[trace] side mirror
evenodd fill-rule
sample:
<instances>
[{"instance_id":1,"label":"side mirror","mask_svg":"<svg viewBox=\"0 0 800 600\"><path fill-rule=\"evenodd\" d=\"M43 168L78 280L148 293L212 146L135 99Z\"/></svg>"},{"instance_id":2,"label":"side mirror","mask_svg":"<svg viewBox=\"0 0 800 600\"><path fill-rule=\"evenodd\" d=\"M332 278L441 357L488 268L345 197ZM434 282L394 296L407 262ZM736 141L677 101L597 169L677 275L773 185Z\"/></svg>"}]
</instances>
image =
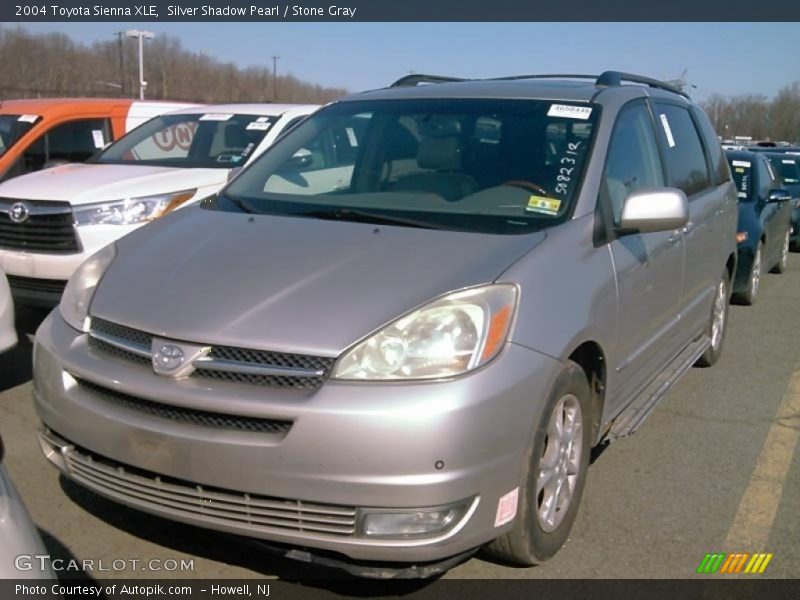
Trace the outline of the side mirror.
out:
<instances>
[{"instance_id":1,"label":"side mirror","mask_svg":"<svg viewBox=\"0 0 800 600\"><path fill-rule=\"evenodd\" d=\"M298 170L310 166L313 162L313 157L312 152L304 148L301 148L289 159L282 165L280 170Z\"/></svg>"},{"instance_id":2,"label":"side mirror","mask_svg":"<svg viewBox=\"0 0 800 600\"><path fill-rule=\"evenodd\" d=\"M784 202L791 201L792 197L790 193L785 189L780 188L778 189L774 189L769 192L767 200L768 203L779 203Z\"/></svg>"},{"instance_id":3,"label":"side mirror","mask_svg":"<svg viewBox=\"0 0 800 600\"><path fill-rule=\"evenodd\" d=\"M673 188L663 188L651 190L643 190L634 192L625 199L622 209L619 229L623 231L637 231L641 233L668 231L683 227L688 223L689 217L688 201L683 191Z\"/></svg>"}]
</instances>

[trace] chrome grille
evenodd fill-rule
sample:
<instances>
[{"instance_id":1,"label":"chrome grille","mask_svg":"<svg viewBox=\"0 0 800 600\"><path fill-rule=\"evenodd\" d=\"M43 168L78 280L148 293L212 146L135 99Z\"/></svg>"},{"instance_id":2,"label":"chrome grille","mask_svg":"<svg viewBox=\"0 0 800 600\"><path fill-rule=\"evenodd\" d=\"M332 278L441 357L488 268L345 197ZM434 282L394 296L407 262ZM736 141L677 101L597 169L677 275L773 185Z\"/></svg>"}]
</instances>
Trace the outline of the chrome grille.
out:
<instances>
[{"instance_id":1,"label":"chrome grille","mask_svg":"<svg viewBox=\"0 0 800 600\"><path fill-rule=\"evenodd\" d=\"M335 362L333 358L275 352L225 346L213 346L207 356L194 362L196 369L191 376L230 382L264 386L310 390L321 387ZM127 361L144 365L151 362L152 334L92 316L89 344L92 349Z\"/></svg>"},{"instance_id":2,"label":"chrome grille","mask_svg":"<svg viewBox=\"0 0 800 600\"><path fill-rule=\"evenodd\" d=\"M248 417L212 412L165 404L136 397L81 379L75 379L83 390L108 403L130 410L180 423L188 424L217 429L222 429L258 433L266 433L286 435L292 426L292 421L263 418Z\"/></svg>"},{"instance_id":3,"label":"chrome grille","mask_svg":"<svg viewBox=\"0 0 800 600\"><path fill-rule=\"evenodd\" d=\"M0 247L9 249L62 254L80 252L80 246L76 233L71 206L68 202L59 202L37 201L0 198ZM24 202L29 212L28 218L22 223L14 223L9 216L11 206L18 202Z\"/></svg>"},{"instance_id":4,"label":"chrome grille","mask_svg":"<svg viewBox=\"0 0 800 600\"><path fill-rule=\"evenodd\" d=\"M341 537L353 537L356 531L357 511L355 507L315 503L291 499L276 498L209 487L167 477L125 465L91 453L81 448L72 447L66 454L67 470L71 477L88 488L143 509L166 509L188 518L240 528L246 526L255 533L311 532Z\"/></svg>"}]
</instances>

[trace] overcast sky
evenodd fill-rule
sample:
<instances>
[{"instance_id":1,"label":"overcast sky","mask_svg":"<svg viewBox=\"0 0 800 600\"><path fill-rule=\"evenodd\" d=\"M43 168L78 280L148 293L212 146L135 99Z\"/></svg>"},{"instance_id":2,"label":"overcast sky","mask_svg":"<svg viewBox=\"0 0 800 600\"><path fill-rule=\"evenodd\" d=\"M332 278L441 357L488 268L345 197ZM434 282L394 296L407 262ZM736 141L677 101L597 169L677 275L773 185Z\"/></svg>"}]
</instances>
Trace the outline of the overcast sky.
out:
<instances>
[{"instance_id":1,"label":"overcast sky","mask_svg":"<svg viewBox=\"0 0 800 600\"><path fill-rule=\"evenodd\" d=\"M353 91L381 87L410 71L471 77L540 73L598 73L611 68L664 79L677 79L686 68L686 80L697 87L691 94L700 101L715 92L726 95L756 93L771 97L784 85L800 78L800 23L199 23L38 23L22 25L32 32L60 31L82 43L114 39L113 32L123 29L141 28L178 37L187 49L205 52L219 60L243 66L272 66L271 55L279 55L278 73L290 72L303 80L327 86L341 86Z\"/></svg>"}]
</instances>

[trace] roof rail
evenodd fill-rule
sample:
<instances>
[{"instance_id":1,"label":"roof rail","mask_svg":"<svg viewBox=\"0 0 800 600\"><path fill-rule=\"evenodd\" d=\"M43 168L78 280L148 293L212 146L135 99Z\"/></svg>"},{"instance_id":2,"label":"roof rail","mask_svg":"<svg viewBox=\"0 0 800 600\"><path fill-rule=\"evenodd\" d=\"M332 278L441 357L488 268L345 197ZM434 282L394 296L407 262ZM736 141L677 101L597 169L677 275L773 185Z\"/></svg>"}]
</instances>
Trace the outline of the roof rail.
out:
<instances>
[{"instance_id":1,"label":"roof rail","mask_svg":"<svg viewBox=\"0 0 800 600\"><path fill-rule=\"evenodd\" d=\"M677 87L662 81L647 77L623 72L613 71L604 71L596 80L595 85L599 86L612 87L620 86L623 81L647 85L647 86L672 92L680 95L686 98L690 98L688 94Z\"/></svg>"},{"instance_id":2,"label":"roof rail","mask_svg":"<svg viewBox=\"0 0 800 600\"><path fill-rule=\"evenodd\" d=\"M520 75L497 77L488 79L488 81L508 81L526 79L590 79L594 80L597 76L596 75L582 74L532 74L528 75Z\"/></svg>"},{"instance_id":3,"label":"roof rail","mask_svg":"<svg viewBox=\"0 0 800 600\"><path fill-rule=\"evenodd\" d=\"M436 75L416 74L410 74L399 79L392 83L390 87L413 87L418 85L421 83L435 83L458 82L468 81L466 80L468 79Z\"/></svg>"}]
</instances>

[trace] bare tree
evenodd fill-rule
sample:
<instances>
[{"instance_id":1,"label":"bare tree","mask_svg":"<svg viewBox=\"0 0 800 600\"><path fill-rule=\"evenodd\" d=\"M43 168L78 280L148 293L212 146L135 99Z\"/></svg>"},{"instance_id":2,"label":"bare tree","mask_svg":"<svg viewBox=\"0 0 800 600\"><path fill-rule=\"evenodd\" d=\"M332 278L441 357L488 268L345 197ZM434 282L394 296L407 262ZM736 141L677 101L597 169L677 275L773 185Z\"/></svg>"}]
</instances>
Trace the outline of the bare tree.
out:
<instances>
[{"instance_id":1,"label":"bare tree","mask_svg":"<svg viewBox=\"0 0 800 600\"><path fill-rule=\"evenodd\" d=\"M110 96L120 94L120 89L107 84L120 83L120 55L118 39L110 32L107 41L97 42L90 46L76 43L63 33L33 34L20 27L10 28L0 27L0 64L4 65L0 78L0 99L45 96ZM188 100L203 102L272 102L270 65L241 68L232 63L224 63L206 54L185 50L178 38L160 35L147 43L146 60L147 98L153 99ZM348 93L345 88L327 88L301 81L289 73L278 77L279 102L324 103ZM124 88L132 93L138 89L137 55L134 42L123 40Z\"/></svg>"}]
</instances>

